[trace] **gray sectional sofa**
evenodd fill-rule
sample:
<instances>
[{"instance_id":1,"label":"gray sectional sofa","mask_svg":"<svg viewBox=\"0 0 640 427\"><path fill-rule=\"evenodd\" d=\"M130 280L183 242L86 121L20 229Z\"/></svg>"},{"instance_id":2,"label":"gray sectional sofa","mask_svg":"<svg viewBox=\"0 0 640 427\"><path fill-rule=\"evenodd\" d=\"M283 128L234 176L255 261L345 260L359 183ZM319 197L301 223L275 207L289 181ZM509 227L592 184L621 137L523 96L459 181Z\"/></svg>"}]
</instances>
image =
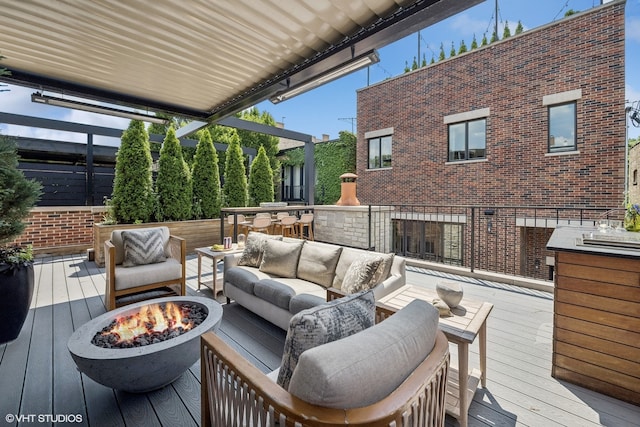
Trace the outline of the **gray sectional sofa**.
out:
<instances>
[{"instance_id":1,"label":"gray sectional sofa","mask_svg":"<svg viewBox=\"0 0 640 427\"><path fill-rule=\"evenodd\" d=\"M339 246L325 243L273 236L251 232L248 236L244 252L226 255L224 259L224 294L228 301L234 301L283 329L287 329L292 316L302 310L326 302L327 288L337 288L343 292L350 293L369 288L373 289L376 300L405 285L405 259L395 255Z\"/></svg>"}]
</instances>

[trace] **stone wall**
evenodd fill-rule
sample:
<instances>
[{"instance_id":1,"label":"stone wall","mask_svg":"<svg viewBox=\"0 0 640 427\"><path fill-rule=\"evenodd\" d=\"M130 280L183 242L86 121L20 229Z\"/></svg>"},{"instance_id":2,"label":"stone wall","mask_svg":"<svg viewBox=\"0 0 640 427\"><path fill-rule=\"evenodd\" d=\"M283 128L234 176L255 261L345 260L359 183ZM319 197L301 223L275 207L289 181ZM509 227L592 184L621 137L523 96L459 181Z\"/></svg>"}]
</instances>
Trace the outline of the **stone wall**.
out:
<instances>
[{"instance_id":1,"label":"stone wall","mask_svg":"<svg viewBox=\"0 0 640 427\"><path fill-rule=\"evenodd\" d=\"M314 210L314 231L315 239L320 241L359 248L375 250L381 252L392 252L392 230L391 217L392 207L383 207L371 206L371 213L368 206L315 205ZM369 235L369 215L372 215L371 231ZM371 241L368 240L371 234Z\"/></svg>"}]
</instances>

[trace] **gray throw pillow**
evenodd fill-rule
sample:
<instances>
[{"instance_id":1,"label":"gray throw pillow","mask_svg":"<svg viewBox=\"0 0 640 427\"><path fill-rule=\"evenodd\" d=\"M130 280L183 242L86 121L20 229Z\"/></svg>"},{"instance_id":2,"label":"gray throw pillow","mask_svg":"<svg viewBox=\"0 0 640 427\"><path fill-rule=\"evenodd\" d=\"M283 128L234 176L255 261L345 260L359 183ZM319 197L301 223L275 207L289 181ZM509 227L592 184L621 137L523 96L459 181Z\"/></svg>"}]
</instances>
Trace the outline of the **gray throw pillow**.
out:
<instances>
[{"instance_id":1,"label":"gray throw pillow","mask_svg":"<svg viewBox=\"0 0 640 427\"><path fill-rule=\"evenodd\" d=\"M376 272L382 261L382 257L364 257L354 261L345 274L342 284L342 289L345 293L350 294L360 291L369 289L375 285L374 280Z\"/></svg>"},{"instance_id":2,"label":"gray throw pillow","mask_svg":"<svg viewBox=\"0 0 640 427\"><path fill-rule=\"evenodd\" d=\"M349 336L375 325L375 299L372 291L365 291L334 300L330 302L299 312L291 318L285 342L284 351L277 382L283 389L288 389L291 377L301 354L308 349Z\"/></svg>"},{"instance_id":3,"label":"gray throw pillow","mask_svg":"<svg viewBox=\"0 0 640 427\"><path fill-rule=\"evenodd\" d=\"M307 242L302 249L298 269L296 274L298 278L318 284L326 288L332 286L336 268L342 249L342 247L315 242Z\"/></svg>"},{"instance_id":4,"label":"gray throw pillow","mask_svg":"<svg viewBox=\"0 0 640 427\"><path fill-rule=\"evenodd\" d=\"M166 260L165 249L165 244L161 228L148 228L150 229L132 230L126 230L122 231L122 235L124 254L123 267L130 267L138 265L144 265L162 262Z\"/></svg>"},{"instance_id":5,"label":"gray throw pillow","mask_svg":"<svg viewBox=\"0 0 640 427\"><path fill-rule=\"evenodd\" d=\"M274 275L285 278L295 278L300 254L304 243L303 239L296 242L285 242L273 240L266 240L264 243L264 250L259 270L265 273Z\"/></svg>"},{"instance_id":6,"label":"gray throw pillow","mask_svg":"<svg viewBox=\"0 0 640 427\"><path fill-rule=\"evenodd\" d=\"M239 267L240 266L259 267L262 259L264 240L269 239L282 240L282 236L271 236L263 233L253 232L249 232L245 243L245 247L241 256L238 262Z\"/></svg>"}]
</instances>

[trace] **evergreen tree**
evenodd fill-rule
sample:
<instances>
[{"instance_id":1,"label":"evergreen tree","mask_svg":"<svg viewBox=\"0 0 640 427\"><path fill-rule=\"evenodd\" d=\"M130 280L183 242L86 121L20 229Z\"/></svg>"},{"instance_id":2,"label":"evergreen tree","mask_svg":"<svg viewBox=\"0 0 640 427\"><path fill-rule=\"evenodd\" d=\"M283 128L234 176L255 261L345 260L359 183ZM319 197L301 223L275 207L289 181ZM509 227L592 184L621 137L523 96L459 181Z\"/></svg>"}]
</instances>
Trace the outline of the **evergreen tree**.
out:
<instances>
[{"instance_id":1,"label":"evergreen tree","mask_svg":"<svg viewBox=\"0 0 640 427\"><path fill-rule=\"evenodd\" d=\"M459 48L458 53L459 54L467 52L467 48L465 43L464 40L461 40Z\"/></svg>"},{"instance_id":2,"label":"evergreen tree","mask_svg":"<svg viewBox=\"0 0 640 427\"><path fill-rule=\"evenodd\" d=\"M435 62L435 57L432 55L431 59L430 64L434 64Z\"/></svg>"},{"instance_id":3,"label":"evergreen tree","mask_svg":"<svg viewBox=\"0 0 640 427\"><path fill-rule=\"evenodd\" d=\"M240 145L243 147L253 148L257 150L262 146L265 150L271 167L274 174L274 184L279 176L280 167L279 162L276 157L279 151L278 144L280 139L274 136L260 133L243 130L238 130L237 132L240 138ZM276 126L276 122L272 115L266 111L260 112L258 108L254 107L244 111L239 116L241 119L274 127Z\"/></svg>"},{"instance_id":4,"label":"evergreen tree","mask_svg":"<svg viewBox=\"0 0 640 427\"><path fill-rule=\"evenodd\" d=\"M484 35L483 33L483 37L481 41L481 46L485 46L488 45L488 41L486 36L486 32Z\"/></svg>"},{"instance_id":5,"label":"evergreen tree","mask_svg":"<svg viewBox=\"0 0 640 427\"><path fill-rule=\"evenodd\" d=\"M421 67L426 67L427 65L426 56L427 55L423 54L421 65Z\"/></svg>"},{"instance_id":6,"label":"evergreen tree","mask_svg":"<svg viewBox=\"0 0 640 427\"><path fill-rule=\"evenodd\" d=\"M409 65L408 66L408 61L405 61L404 73L409 73L407 72L411 71Z\"/></svg>"},{"instance_id":7,"label":"evergreen tree","mask_svg":"<svg viewBox=\"0 0 640 427\"><path fill-rule=\"evenodd\" d=\"M455 46L453 41L452 40L451 47L449 57L455 57L456 55L456 51Z\"/></svg>"},{"instance_id":8,"label":"evergreen tree","mask_svg":"<svg viewBox=\"0 0 640 427\"><path fill-rule=\"evenodd\" d=\"M199 140L196 150L192 172L192 180L194 207L197 206L202 218L217 218L220 214L220 179L218 167L218 158L217 153L214 147L210 133L208 129L202 129L199 133ZM197 219L199 215L194 215Z\"/></svg>"},{"instance_id":9,"label":"evergreen tree","mask_svg":"<svg viewBox=\"0 0 640 427\"><path fill-rule=\"evenodd\" d=\"M474 33L471 45L471 50L477 49L478 47L478 45L475 34Z\"/></svg>"},{"instance_id":10,"label":"evergreen tree","mask_svg":"<svg viewBox=\"0 0 640 427\"><path fill-rule=\"evenodd\" d=\"M509 28L508 21L505 21L505 25L503 31L503 39L505 39L511 36L511 33Z\"/></svg>"},{"instance_id":11,"label":"evergreen tree","mask_svg":"<svg viewBox=\"0 0 640 427\"><path fill-rule=\"evenodd\" d=\"M575 14L579 12L573 9L570 9L565 12L564 17L567 17Z\"/></svg>"},{"instance_id":12,"label":"evergreen tree","mask_svg":"<svg viewBox=\"0 0 640 427\"><path fill-rule=\"evenodd\" d=\"M495 42L499 40L496 32L494 30L493 32L490 40L490 44L491 43Z\"/></svg>"},{"instance_id":13,"label":"evergreen tree","mask_svg":"<svg viewBox=\"0 0 640 427\"><path fill-rule=\"evenodd\" d=\"M23 232L25 225L23 221L29 214L31 209L41 196L41 184L35 181L27 179L18 167L18 155L15 141L4 135L0 135L0 244L8 243Z\"/></svg>"},{"instance_id":14,"label":"evergreen tree","mask_svg":"<svg viewBox=\"0 0 640 427\"><path fill-rule=\"evenodd\" d=\"M115 221L119 223L136 223L151 221L155 206L155 196L153 191L152 170L152 160L148 134L142 121L132 120L127 128L123 133L120 147L116 155L116 162L114 182L111 200L111 204Z\"/></svg>"},{"instance_id":15,"label":"evergreen tree","mask_svg":"<svg viewBox=\"0 0 640 427\"><path fill-rule=\"evenodd\" d=\"M192 195L191 178L189 168L183 157L180 143L176 135L175 130L172 125L167 132L160 154L158 172L156 182L158 197L158 205L159 219L166 221L178 221L191 219L192 207Z\"/></svg>"},{"instance_id":16,"label":"evergreen tree","mask_svg":"<svg viewBox=\"0 0 640 427\"><path fill-rule=\"evenodd\" d=\"M517 28L516 26L515 33L516 35L520 34L524 31L523 26L520 20L518 22Z\"/></svg>"},{"instance_id":17,"label":"evergreen tree","mask_svg":"<svg viewBox=\"0 0 640 427\"><path fill-rule=\"evenodd\" d=\"M260 147L256 156L251 165L249 179L248 188L249 202L251 206L259 206L261 202L274 202L274 189L271 179L273 175L264 147Z\"/></svg>"},{"instance_id":18,"label":"evergreen tree","mask_svg":"<svg viewBox=\"0 0 640 427\"><path fill-rule=\"evenodd\" d=\"M416 58L414 55L412 64L411 69L411 70L415 70L418 69L418 63Z\"/></svg>"},{"instance_id":19,"label":"evergreen tree","mask_svg":"<svg viewBox=\"0 0 640 427\"><path fill-rule=\"evenodd\" d=\"M225 171L223 189L223 193L224 197L223 204L229 207L245 207L247 204L247 181L242 150L240 144L240 139L235 129L232 129L228 134L228 141L223 141L228 144L226 155Z\"/></svg>"},{"instance_id":20,"label":"evergreen tree","mask_svg":"<svg viewBox=\"0 0 640 427\"><path fill-rule=\"evenodd\" d=\"M439 57L439 61L446 59L446 57L444 49L443 43L441 43Z\"/></svg>"}]
</instances>

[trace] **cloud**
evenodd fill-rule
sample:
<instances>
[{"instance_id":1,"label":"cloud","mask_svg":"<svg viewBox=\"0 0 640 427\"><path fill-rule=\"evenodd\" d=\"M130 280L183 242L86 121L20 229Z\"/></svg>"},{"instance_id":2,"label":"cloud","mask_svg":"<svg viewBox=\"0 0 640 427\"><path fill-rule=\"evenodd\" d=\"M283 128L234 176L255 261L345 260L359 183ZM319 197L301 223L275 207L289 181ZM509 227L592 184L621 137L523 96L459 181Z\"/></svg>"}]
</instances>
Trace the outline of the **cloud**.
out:
<instances>
[{"instance_id":1,"label":"cloud","mask_svg":"<svg viewBox=\"0 0 640 427\"><path fill-rule=\"evenodd\" d=\"M628 18L625 24L626 40L630 42L640 43L640 17L628 17Z\"/></svg>"},{"instance_id":2,"label":"cloud","mask_svg":"<svg viewBox=\"0 0 640 427\"><path fill-rule=\"evenodd\" d=\"M491 29L487 30L489 23L486 21L479 20L466 13L454 16L449 27L462 37L468 37L470 38L475 34L477 39L481 39L483 34L486 32L490 33Z\"/></svg>"}]
</instances>

